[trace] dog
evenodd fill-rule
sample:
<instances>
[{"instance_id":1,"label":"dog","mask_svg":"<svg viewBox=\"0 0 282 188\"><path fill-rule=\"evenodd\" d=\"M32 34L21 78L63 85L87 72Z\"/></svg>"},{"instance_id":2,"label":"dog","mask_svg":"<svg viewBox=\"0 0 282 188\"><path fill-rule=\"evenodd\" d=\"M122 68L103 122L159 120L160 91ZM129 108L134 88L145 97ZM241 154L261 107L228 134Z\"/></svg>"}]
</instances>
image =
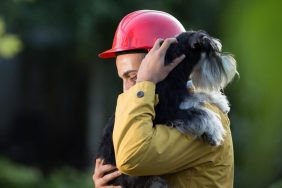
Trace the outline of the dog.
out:
<instances>
[{"instance_id":1,"label":"dog","mask_svg":"<svg viewBox=\"0 0 282 188\"><path fill-rule=\"evenodd\" d=\"M165 65L171 63L173 59L185 53L185 58L177 67L173 69L165 79L156 85L156 92L159 96L159 102L155 108L156 116L153 122L154 126L170 126L176 129L182 133L190 135L214 147L221 145L224 140L225 131L220 121L214 112L205 107L205 103L209 103L216 106L225 113L228 113L230 109L228 100L222 92L225 87L231 82L236 75L238 75L236 62L232 55L220 52L222 47L220 41L210 36L204 31L188 31L182 33L176 37L178 42L170 45L165 56ZM115 185L120 185L125 188L164 188L169 187L165 180L159 176L130 176L123 174L108 184ZM96 157L103 159L105 164L109 164L116 165L115 161L115 157L112 139L112 135L114 124L114 114L105 126L100 145Z\"/></svg>"}]
</instances>

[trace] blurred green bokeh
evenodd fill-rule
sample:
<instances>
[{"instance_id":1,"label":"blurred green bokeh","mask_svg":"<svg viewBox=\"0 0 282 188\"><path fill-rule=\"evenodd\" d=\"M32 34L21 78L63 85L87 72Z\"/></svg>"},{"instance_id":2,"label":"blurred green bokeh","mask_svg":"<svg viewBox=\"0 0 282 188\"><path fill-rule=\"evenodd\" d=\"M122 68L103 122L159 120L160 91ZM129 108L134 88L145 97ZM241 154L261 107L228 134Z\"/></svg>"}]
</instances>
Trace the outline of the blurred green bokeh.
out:
<instances>
[{"instance_id":1,"label":"blurred green bokeh","mask_svg":"<svg viewBox=\"0 0 282 188\"><path fill-rule=\"evenodd\" d=\"M226 40L236 55L238 60L241 77L238 84L232 89L232 95L235 100L232 105L236 108L237 113L234 119L233 128L238 130L236 139L240 145L235 144L237 160L237 169L238 187L246 187L251 184L254 187L265 187L273 180L281 177L281 169L282 163L281 158L282 152L281 148L282 140L280 134L282 130L281 110L282 100L281 73L282 65L281 63L282 55L281 51L282 15L280 8L282 5L282 1L269 0L271 1L237 1L230 4L229 14L234 16L227 16L224 21L226 29Z\"/></svg>"},{"instance_id":2,"label":"blurred green bokeh","mask_svg":"<svg viewBox=\"0 0 282 188\"><path fill-rule=\"evenodd\" d=\"M90 171L84 171L84 172L76 170L70 167L62 167L58 169L53 171L53 173L45 177L42 174L38 169L31 167L15 163L5 158L1 157L0 160L0 187L5 188L64 188L77 188L81 187L86 188L93 188L92 176Z\"/></svg>"},{"instance_id":3,"label":"blurred green bokeh","mask_svg":"<svg viewBox=\"0 0 282 188\"><path fill-rule=\"evenodd\" d=\"M4 20L0 17L0 57L7 58L11 58L16 55L20 52L22 48L22 44L21 41L18 36L10 34L5 33L5 24Z\"/></svg>"},{"instance_id":4,"label":"blurred green bokeh","mask_svg":"<svg viewBox=\"0 0 282 188\"><path fill-rule=\"evenodd\" d=\"M225 1L221 0L205 0L201 1L193 0L155 0L133 1L123 0L119 1L111 0L63 0L55 2L39 0L0 0L0 65L7 66L1 59L8 59L12 62L18 63L20 85L16 87L20 97L11 98L9 102L0 109L11 117L8 122L14 120L15 109L45 115L49 118L43 131L50 132L51 142L49 151L46 145L47 160L55 159L61 155L69 157L68 160L80 164L76 166L66 162L49 163L40 166L41 158L37 161L29 162L29 166L20 164L6 158L0 158L0 187L7 188L30 187L62 188L67 187L93 187L91 178L92 174L92 158L95 153L101 130L108 117L114 109L116 97L121 90L121 85L115 73L115 68L111 60L101 60L96 57L98 53L110 47L115 30L119 21L125 14L138 9L154 9L166 11L172 14L181 21L187 30L204 29L213 36L221 39L223 46L223 51L231 52L237 60L240 78L235 80L225 91L232 105L230 116L234 142L235 160L235 188L278 188L282 187L282 138L280 134L282 130L281 108L282 104L281 70L282 18L282 1L276 0ZM72 151L60 154L49 152L58 145L57 152L65 149L55 139L62 140L67 139L66 146L72 148L80 139L87 147L82 149L78 146L79 152ZM5 130L0 133L0 148L6 132L10 131L10 124L4 122L4 116L0 115L0 129ZM9 89L13 84L7 81L6 86L0 86L1 91L9 97L11 93ZM74 134L82 130L84 131L81 137L69 144L75 138ZM3 150L5 156L9 156L9 149ZM74 131L69 135L65 136L68 129ZM8 107L15 105L14 109L7 112ZM35 79L37 84L31 84ZM77 170L77 166L82 170Z\"/></svg>"}]
</instances>

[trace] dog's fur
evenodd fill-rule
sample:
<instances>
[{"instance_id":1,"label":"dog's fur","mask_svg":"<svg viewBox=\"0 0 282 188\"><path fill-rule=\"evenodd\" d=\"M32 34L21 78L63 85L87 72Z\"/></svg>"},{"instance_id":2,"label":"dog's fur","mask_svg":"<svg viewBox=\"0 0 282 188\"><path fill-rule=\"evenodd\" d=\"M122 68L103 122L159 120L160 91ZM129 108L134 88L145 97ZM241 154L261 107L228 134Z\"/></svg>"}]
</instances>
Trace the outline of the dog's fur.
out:
<instances>
[{"instance_id":1,"label":"dog's fur","mask_svg":"<svg viewBox=\"0 0 282 188\"><path fill-rule=\"evenodd\" d=\"M233 78L238 73L236 69L236 60L230 55L221 53L221 45L218 39L213 38L203 31L188 31L180 34L177 38L178 43L172 44L167 51L165 58L165 65L171 63L173 59L183 54L186 55L185 59L162 81L157 84L156 88L156 92L159 96L159 102L155 108L156 113L156 117L153 122L155 126L165 125L174 127L184 134L189 134L197 139L201 139L208 144L215 146L221 145L224 140L225 131L217 114L205 107L205 103L213 104L225 113L229 113L230 107L225 95L220 92ZM168 187L164 179L157 176L150 176L140 177L123 175L109 183L115 185L121 185L125 188L152 187ZM108 123L104 130L101 143L96 157L104 159L104 163L115 165L115 161L114 150L112 140L112 134L114 123L114 115ZM192 88L187 90L187 85Z\"/></svg>"}]
</instances>

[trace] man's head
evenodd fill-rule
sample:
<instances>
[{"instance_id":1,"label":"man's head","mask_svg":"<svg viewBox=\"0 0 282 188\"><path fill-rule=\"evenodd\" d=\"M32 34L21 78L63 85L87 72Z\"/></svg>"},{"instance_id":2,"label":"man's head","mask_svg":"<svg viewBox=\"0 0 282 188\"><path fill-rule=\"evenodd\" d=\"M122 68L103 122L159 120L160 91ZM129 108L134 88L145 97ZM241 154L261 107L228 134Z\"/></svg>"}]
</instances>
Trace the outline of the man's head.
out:
<instances>
[{"instance_id":1,"label":"man's head","mask_svg":"<svg viewBox=\"0 0 282 188\"><path fill-rule=\"evenodd\" d=\"M116 57L116 63L118 71L119 76L122 78L124 91L128 89L135 84L135 78L141 62L145 55L153 46L155 42L158 38L164 39L174 37L182 32L186 31L185 30L181 23L175 18L171 15L165 12L153 10L141 10L130 13L123 18L119 24L114 37L112 48L98 55L101 58L112 58Z\"/></svg>"},{"instance_id":2,"label":"man's head","mask_svg":"<svg viewBox=\"0 0 282 188\"><path fill-rule=\"evenodd\" d=\"M142 60L145 57L146 53L127 53L123 54L117 55L116 60L116 64L118 75L121 78L123 82L123 91L125 91L127 90L134 85L135 85L138 71Z\"/></svg>"}]
</instances>

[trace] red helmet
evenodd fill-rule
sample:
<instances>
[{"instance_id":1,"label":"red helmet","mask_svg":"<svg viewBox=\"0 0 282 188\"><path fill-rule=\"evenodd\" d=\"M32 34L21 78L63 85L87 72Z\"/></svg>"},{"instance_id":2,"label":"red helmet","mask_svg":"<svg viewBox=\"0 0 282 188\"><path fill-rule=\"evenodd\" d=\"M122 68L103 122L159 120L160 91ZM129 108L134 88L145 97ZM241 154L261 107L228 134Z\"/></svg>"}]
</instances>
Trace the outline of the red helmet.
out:
<instances>
[{"instance_id":1,"label":"red helmet","mask_svg":"<svg viewBox=\"0 0 282 188\"><path fill-rule=\"evenodd\" d=\"M149 50L153 47L155 40L159 38L166 39L164 38L174 37L180 33L186 31L182 25L176 18L169 14L161 11L151 10L140 10L131 13L127 15L123 18L119 24L114 37L113 44L111 49L99 54L99 58L112 58L116 56L116 52L120 52L130 50Z\"/></svg>"}]
</instances>

